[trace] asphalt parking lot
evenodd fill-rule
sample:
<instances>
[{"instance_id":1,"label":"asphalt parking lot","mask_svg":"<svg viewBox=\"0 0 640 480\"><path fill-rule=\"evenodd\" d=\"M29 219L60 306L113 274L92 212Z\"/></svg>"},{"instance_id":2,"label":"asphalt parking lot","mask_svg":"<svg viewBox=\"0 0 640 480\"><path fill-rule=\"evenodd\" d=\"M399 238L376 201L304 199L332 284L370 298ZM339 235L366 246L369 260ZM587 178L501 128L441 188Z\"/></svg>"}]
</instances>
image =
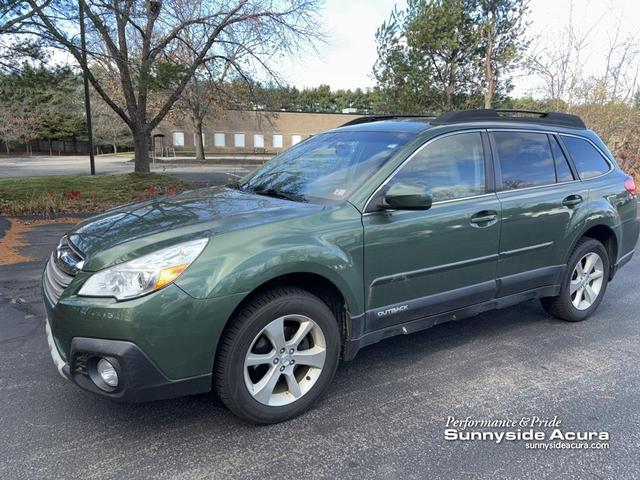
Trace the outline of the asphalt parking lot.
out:
<instances>
[{"instance_id":1,"label":"asphalt parking lot","mask_svg":"<svg viewBox=\"0 0 640 480\"><path fill-rule=\"evenodd\" d=\"M45 478L180 478L382 478L386 479L461 478L544 478L619 479L640 477L640 413L640 256L636 256L616 277L597 313L584 323L570 324L550 318L535 301L437 327L417 334L390 339L361 351L354 361L340 365L331 390L309 414L280 425L260 427L244 424L231 415L212 394L138 405L113 403L76 388L57 374L47 348L38 279L47 253L69 224L38 226L27 234L21 253L33 257L30 262L0 267L0 479ZM550 418L557 416L565 430L610 432L609 450L526 450L524 442L448 441L443 438L448 416L498 419L531 416Z\"/></svg>"}]
</instances>

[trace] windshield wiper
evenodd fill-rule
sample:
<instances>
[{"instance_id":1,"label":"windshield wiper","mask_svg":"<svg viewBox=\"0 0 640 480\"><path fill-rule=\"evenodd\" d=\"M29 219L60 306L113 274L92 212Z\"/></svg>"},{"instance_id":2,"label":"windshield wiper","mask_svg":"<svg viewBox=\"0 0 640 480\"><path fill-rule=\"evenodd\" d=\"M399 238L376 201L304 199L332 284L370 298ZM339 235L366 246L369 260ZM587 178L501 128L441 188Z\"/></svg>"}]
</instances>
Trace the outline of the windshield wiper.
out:
<instances>
[{"instance_id":1,"label":"windshield wiper","mask_svg":"<svg viewBox=\"0 0 640 480\"><path fill-rule=\"evenodd\" d=\"M252 192L261 195L285 199L298 202L302 202L307 203L308 201L304 196L292 193L280 191L272 188L267 188L265 189L251 189Z\"/></svg>"},{"instance_id":2,"label":"windshield wiper","mask_svg":"<svg viewBox=\"0 0 640 480\"><path fill-rule=\"evenodd\" d=\"M242 184L239 183L241 182L235 181L234 182L230 182L226 184L225 183L225 187L233 189L242 191L246 191L246 190Z\"/></svg>"}]
</instances>

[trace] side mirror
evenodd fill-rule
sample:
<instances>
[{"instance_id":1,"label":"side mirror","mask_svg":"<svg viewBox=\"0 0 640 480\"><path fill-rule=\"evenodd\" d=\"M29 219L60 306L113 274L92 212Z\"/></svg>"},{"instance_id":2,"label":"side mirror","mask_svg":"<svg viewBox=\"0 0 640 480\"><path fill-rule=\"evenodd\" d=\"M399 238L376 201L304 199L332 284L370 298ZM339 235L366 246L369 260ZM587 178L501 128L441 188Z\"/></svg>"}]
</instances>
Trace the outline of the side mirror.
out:
<instances>
[{"instance_id":1,"label":"side mirror","mask_svg":"<svg viewBox=\"0 0 640 480\"><path fill-rule=\"evenodd\" d=\"M426 210L432 207L432 197L429 191L424 185L413 183L394 183L387 191L384 197L385 203L392 208L402 210Z\"/></svg>"}]
</instances>

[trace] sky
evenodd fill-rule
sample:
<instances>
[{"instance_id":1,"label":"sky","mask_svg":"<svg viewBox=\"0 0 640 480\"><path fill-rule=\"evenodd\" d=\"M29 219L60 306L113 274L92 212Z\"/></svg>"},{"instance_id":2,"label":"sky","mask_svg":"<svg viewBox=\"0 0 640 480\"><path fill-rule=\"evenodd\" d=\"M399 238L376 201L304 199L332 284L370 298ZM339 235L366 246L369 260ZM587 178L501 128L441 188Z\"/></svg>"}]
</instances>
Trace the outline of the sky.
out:
<instances>
[{"instance_id":1,"label":"sky","mask_svg":"<svg viewBox=\"0 0 640 480\"><path fill-rule=\"evenodd\" d=\"M390 0L327 0L321 12L322 29L327 35L326 43L317 45L317 52L307 51L291 61L289 65L281 65L280 72L285 81L300 88L328 84L334 89L344 88L371 87L375 84L371 76L372 67L377 57L375 38L375 31L389 16L395 5L406 6L406 1Z\"/></svg>"},{"instance_id":2,"label":"sky","mask_svg":"<svg viewBox=\"0 0 640 480\"><path fill-rule=\"evenodd\" d=\"M327 0L322 11L322 27L328 36L326 44L318 45L317 52L304 52L288 64L281 65L280 71L285 81L300 88L329 84L333 89L366 87L372 87L375 83L371 75L372 67L376 59L375 31L389 15L396 4L401 8L406 6L406 0ZM602 67L602 48L617 31L622 36L635 35L640 42L640 0L531 0L528 32L540 49L558 40L559 32L569 21L573 4L573 20L577 29L584 32L591 30L588 43L585 49L587 69L595 72ZM536 94L540 85L536 78L520 75L514 79L516 87L513 94L518 95Z\"/></svg>"}]
</instances>

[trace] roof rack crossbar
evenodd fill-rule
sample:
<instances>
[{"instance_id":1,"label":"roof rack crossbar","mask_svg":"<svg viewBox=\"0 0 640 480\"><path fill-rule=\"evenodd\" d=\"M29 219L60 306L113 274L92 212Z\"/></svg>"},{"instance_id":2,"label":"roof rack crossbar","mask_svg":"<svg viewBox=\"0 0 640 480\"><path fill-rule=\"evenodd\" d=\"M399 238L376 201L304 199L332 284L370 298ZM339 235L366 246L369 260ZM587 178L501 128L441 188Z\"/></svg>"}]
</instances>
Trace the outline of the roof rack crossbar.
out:
<instances>
[{"instance_id":1,"label":"roof rack crossbar","mask_svg":"<svg viewBox=\"0 0 640 480\"><path fill-rule=\"evenodd\" d=\"M581 118L575 115L558 112L543 112L532 110L504 109L479 109L475 110L462 110L449 112L441 115L430 123L434 125L441 125L466 122L487 121L508 121L550 124L574 128L586 129L586 126ZM509 115L510 114L524 114L523 116Z\"/></svg>"}]
</instances>

